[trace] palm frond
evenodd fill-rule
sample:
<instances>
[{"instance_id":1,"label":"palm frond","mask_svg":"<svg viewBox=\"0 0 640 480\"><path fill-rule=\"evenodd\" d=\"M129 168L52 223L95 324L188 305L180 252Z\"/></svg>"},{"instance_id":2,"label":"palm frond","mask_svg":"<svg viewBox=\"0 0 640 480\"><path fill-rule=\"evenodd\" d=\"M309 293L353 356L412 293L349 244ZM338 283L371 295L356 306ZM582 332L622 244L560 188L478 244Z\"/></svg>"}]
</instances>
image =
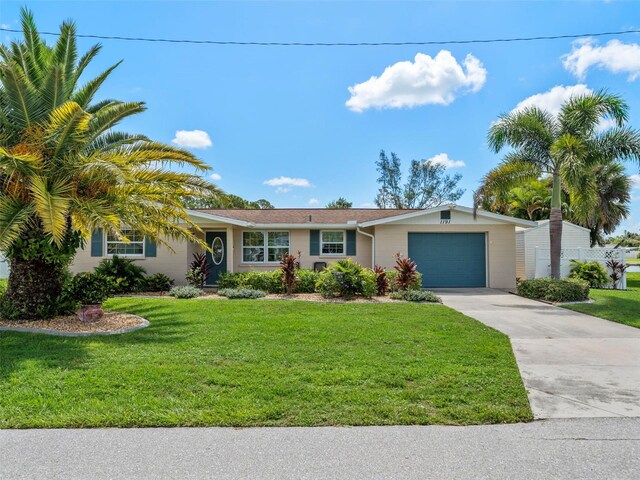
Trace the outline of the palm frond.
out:
<instances>
[{"instance_id":1,"label":"palm frond","mask_svg":"<svg viewBox=\"0 0 640 480\"><path fill-rule=\"evenodd\" d=\"M70 190L69 185L62 181L52 182L43 177L37 176L32 178L30 188L33 198L35 209L42 222L44 232L51 234L54 242L59 246L64 239L67 226L66 222L70 201L69 195Z\"/></svg>"},{"instance_id":2,"label":"palm frond","mask_svg":"<svg viewBox=\"0 0 640 480\"><path fill-rule=\"evenodd\" d=\"M14 242L18 239L23 230L27 227L27 223L33 212L31 205L23 202L16 198L0 194L0 250L4 251Z\"/></svg>"},{"instance_id":3,"label":"palm frond","mask_svg":"<svg viewBox=\"0 0 640 480\"><path fill-rule=\"evenodd\" d=\"M118 67L122 62L122 60L106 70L96 77L88 82L75 93L72 95L72 100L79 104L82 108L86 108L91 102L95 94L114 69Z\"/></svg>"}]
</instances>

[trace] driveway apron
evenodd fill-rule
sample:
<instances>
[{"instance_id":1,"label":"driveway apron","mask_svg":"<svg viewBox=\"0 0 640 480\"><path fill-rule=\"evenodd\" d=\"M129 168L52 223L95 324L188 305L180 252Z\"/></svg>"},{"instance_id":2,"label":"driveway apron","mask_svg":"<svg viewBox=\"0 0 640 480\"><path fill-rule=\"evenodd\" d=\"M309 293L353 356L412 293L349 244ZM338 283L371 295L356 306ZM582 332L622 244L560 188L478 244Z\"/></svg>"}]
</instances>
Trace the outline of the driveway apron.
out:
<instances>
[{"instance_id":1,"label":"driveway apron","mask_svg":"<svg viewBox=\"0 0 640 480\"><path fill-rule=\"evenodd\" d=\"M640 417L640 329L631 327L524 298L498 290L490 289L445 289L437 291L445 304L509 336L535 418L614 417Z\"/></svg>"}]
</instances>

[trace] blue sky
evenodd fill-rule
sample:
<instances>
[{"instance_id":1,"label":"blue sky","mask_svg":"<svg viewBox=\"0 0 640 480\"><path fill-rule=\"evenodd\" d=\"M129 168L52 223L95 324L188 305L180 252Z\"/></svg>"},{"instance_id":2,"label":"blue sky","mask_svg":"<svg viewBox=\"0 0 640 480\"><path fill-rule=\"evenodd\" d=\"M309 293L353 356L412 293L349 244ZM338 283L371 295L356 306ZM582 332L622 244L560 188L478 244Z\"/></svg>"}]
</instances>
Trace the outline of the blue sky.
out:
<instances>
[{"instance_id":1,"label":"blue sky","mask_svg":"<svg viewBox=\"0 0 640 480\"><path fill-rule=\"evenodd\" d=\"M450 173L461 173L467 192L460 203L471 205L471 194L482 175L501 159L486 148L486 132L491 121L533 95L546 94L531 99L551 109L573 91L606 88L625 97L631 107L631 126L640 127L640 35L624 35L578 44L570 40L474 45L375 47L258 47L139 43L104 40L102 53L94 63L94 73L121 59L125 59L105 87L102 95L125 100L145 100L150 110L123 125L127 130L141 132L163 142L180 141L204 147L191 149L212 167L218 186L249 199L266 198L279 207L321 206L342 195L358 206L371 206L377 189L375 163L380 149L396 152L403 160L434 158L454 163ZM41 31L55 31L63 19L74 18L80 33L107 35L253 41L352 42L363 41L412 41L552 35L640 28L640 9L635 2L381 2L92 2L26 2L34 12ZM16 28L22 2L1 1L0 24ZM632 205L633 212L622 228L640 229L640 181ZM176 135L176 131L205 131L212 143L209 147L203 134ZM629 175L639 174L638 165L627 164ZM83 40L80 47L86 48L95 42ZM12 35L2 33L3 41Z\"/></svg>"}]
</instances>

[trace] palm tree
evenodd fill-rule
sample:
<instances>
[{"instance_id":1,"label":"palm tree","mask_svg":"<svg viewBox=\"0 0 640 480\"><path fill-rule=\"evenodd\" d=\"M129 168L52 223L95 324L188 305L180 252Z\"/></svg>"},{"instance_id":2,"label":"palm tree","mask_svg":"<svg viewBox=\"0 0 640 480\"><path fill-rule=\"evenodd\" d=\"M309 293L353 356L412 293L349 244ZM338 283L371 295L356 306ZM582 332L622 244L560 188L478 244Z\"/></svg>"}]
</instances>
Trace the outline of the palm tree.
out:
<instances>
[{"instance_id":1,"label":"palm tree","mask_svg":"<svg viewBox=\"0 0 640 480\"><path fill-rule=\"evenodd\" d=\"M578 202L571 200L572 208L570 218L573 222L588 228L590 232L591 246L604 245L605 241L603 234L612 234L618 226L629 214L628 204L631 198L631 182L625 171L624 166L615 161L605 160L594 165L591 170L596 187L596 203L595 208L583 209Z\"/></svg>"},{"instance_id":2,"label":"palm tree","mask_svg":"<svg viewBox=\"0 0 640 480\"><path fill-rule=\"evenodd\" d=\"M133 226L147 236L166 245L168 239L185 239L198 241L192 232L199 229L190 220L180 201L182 195L199 196L211 190L212 186L197 174L209 168L189 152L153 141L144 136L113 130L121 121L146 109L143 102L123 102L110 99L94 101L99 88L119 64L113 65L93 79L80 83L81 77L101 49L98 44L79 57L76 45L76 28L72 22L63 22L57 44L49 46L41 40L31 13L22 9L23 41L0 46L0 249L10 262L9 284L1 305L10 305L10 314L24 318L44 317L57 313L65 270L77 250L96 228L103 228L126 241L122 226ZM171 171L172 164L183 167L180 172ZM195 173L186 172L189 166Z\"/></svg>"},{"instance_id":3,"label":"palm tree","mask_svg":"<svg viewBox=\"0 0 640 480\"><path fill-rule=\"evenodd\" d=\"M537 179L546 174L552 176L552 190L550 222L551 276L559 279L562 230L562 189L565 184L575 193L574 197L587 211L593 211L597 206L597 189L593 175L589 175L588 168L602 159L640 159L640 133L625 126L628 116L628 105L619 97L602 91L573 97L563 104L557 116L536 107L532 107L502 115L490 128L488 138L489 147L497 153L507 146L513 148L505 157L502 164L485 177L477 198L482 198L482 190L502 190ZM598 132L598 124L607 117L614 121L615 127L603 132Z\"/></svg>"}]
</instances>

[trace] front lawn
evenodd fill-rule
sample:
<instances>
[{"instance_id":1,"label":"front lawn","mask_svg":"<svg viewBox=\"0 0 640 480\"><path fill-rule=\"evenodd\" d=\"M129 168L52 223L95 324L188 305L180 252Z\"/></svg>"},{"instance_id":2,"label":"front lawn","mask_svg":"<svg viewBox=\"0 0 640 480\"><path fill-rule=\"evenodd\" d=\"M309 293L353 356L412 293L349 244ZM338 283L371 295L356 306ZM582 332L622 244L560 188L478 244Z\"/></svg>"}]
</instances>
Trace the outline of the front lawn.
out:
<instances>
[{"instance_id":1,"label":"front lawn","mask_svg":"<svg viewBox=\"0 0 640 480\"><path fill-rule=\"evenodd\" d=\"M635 327L640 328L640 273L635 272L633 273L627 273L627 291L600 289L591 289L589 297L595 301L590 304L581 304L565 305L565 308L621 323Z\"/></svg>"},{"instance_id":2,"label":"front lawn","mask_svg":"<svg viewBox=\"0 0 640 480\"><path fill-rule=\"evenodd\" d=\"M286 301L129 299L109 300L108 309L135 313L149 319L152 326L132 333L114 336L70 338L0 331L0 427L263 426L426 424L472 424L527 421L533 417L507 336L442 305L402 304L325 304Z\"/></svg>"}]
</instances>

